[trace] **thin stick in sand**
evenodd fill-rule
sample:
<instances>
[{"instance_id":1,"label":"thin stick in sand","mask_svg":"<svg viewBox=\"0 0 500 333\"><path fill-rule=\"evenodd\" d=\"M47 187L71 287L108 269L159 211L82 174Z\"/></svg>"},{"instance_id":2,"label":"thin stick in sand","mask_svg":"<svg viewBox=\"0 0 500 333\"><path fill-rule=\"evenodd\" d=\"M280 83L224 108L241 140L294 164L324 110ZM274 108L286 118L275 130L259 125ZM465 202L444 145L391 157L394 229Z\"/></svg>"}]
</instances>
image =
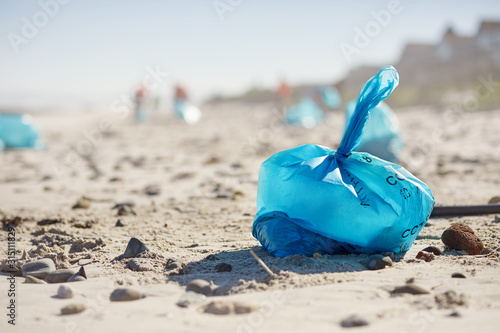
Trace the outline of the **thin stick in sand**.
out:
<instances>
[{"instance_id":1,"label":"thin stick in sand","mask_svg":"<svg viewBox=\"0 0 500 333\"><path fill-rule=\"evenodd\" d=\"M263 261L255 254L253 250L250 250L251 255L255 258L255 259L264 269L272 278L275 275Z\"/></svg>"}]
</instances>

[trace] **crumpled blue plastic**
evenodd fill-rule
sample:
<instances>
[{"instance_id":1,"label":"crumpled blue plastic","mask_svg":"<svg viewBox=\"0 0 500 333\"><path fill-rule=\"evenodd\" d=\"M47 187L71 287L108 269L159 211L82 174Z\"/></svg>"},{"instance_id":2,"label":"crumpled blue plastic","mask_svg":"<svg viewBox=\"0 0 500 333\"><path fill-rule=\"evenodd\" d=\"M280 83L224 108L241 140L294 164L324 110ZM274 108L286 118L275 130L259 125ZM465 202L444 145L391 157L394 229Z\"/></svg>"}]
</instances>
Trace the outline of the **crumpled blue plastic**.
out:
<instances>
[{"instance_id":1,"label":"crumpled blue plastic","mask_svg":"<svg viewBox=\"0 0 500 333\"><path fill-rule=\"evenodd\" d=\"M434 200L430 188L402 167L368 154L353 151L359 143L370 110L388 97L398 84L398 74L392 66L387 66L368 81L360 93L354 113L337 151L318 145L304 145L277 153L261 164L259 177L257 199L257 214L254 221L252 233L271 254L280 257L297 254L310 256L317 252L328 254L343 252L360 253L393 252L400 253L408 250L427 221L434 204Z\"/></svg>"},{"instance_id":2,"label":"crumpled blue plastic","mask_svg":"<svg viewBox=\"0 0 500 333\"><path fill-rule=\"evenodd\" d=\"M188 101L184 99L174 99L174 112L176 116L184 121L189 124L195 124L201 120L201 111L195 106Z\"/></svg>"},{"instance_id":3,"label":"crumpled blue plastic","mask_svg":"<svg viewBox=\"0 0 500 333\"><path fill-rule=\"evenodd\" d=\"M323 103L330 108L334 109L339 107L341 104L342 100L340 95L336 89L332 87L328 86L327 86L320 88L320 92L322 99Z\"/></svg>"},{"instance_id":4,"label":"crumpled blue plastic","mask_svg":"<svg viewBox=\"0 0 500 333\"><path fill-rule=\"evenodd\" d=\"M299 103L293 106L286 111L285 118L285 123L293 125L300 126L306 128L312 128L318 125L322 122L324 118L323 113L320 107L309 97L303 97Z\"/></svg>"},{"instance_id":5,"label":"crumpled blue plastic","mask_svg":"<svg viewBox=\"0 0 500 333\"><path fill-rule=\"evenodd\" d=\"M381 102L370 111L370 115L367 121L359 144L355 151L363 152L367 152L380 158L392 162L397 163L404 144L402 138L398 119L390 107L385 102ZM348 123L354 112L357 101L353 100L346 104L346 123L345 130L348 130Z\"/></svg>"},{"instance_id":6,"label":"crumpled blue plastic","mask_svg":"<svg viewBox=\"0 0 500 333\"><path fill-rule=\"evenodd\" d=\"M40 139L40 131L30 116L25 114L4 113L6 114L0 114L0 150L8 148L20 148L43 149L44 146Z\"/></svg>"}]
</instances>

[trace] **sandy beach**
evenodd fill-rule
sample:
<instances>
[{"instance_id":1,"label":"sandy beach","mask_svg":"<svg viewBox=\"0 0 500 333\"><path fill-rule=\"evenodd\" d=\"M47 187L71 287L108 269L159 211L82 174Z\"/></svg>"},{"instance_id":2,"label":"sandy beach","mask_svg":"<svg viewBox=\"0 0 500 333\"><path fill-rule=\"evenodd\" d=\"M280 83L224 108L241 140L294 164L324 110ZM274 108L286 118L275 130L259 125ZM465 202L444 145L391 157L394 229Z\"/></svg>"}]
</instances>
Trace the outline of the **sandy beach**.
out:
<instances>
[{"instance_id":1,"label":"sandy beach","mask_svg":"<svg viewBox=\"0 0 500 333\"><path fill-rule=\"evenodd\" d=\"M52 258L57 268L78 269L84 266L87 281L68 283L75 291L72 299L55 298L60 284L26 284L22 276L15 279L15 326L8 323L9 274L3 272L0 280L1 332L132 332L140 330L151 332L327 332L346 330L372 332L497 332L500 325L500 215L431 218L407 254L396 256L392 267L370 271L366 265L368 255L333 255L277 258L270 256L250 234L255 213L259 165L276 152L309 143L337 148L345 125L343 112L331 112L324 123L312 130L283 126L279 112L270 105L244 105L235 103L205 106L201 123L188 125L166 113L153 114L150 122L140 124L112 112L46 113L33 115L41 130L47 149L42 151L19 150L0 152L0 219L6 221L0 244L3 260L8 247L7 223L19 215L15 229L16 261L18 265L41 258ZM396 110L405 143L401 164L430 186L438 205L486 205L491 198L500 195L500 110L463 112L423 106ZM469 225L484 243L486 249L478 256L448 250L428 263L415 258L419 251L430 245L446 250L440 238L443 231L456 221ZM120 259L132 236L141 240L150 250L141 260L147 270L134 272L127 266L130 259ZM195 298L189 308L176 305L185 295L186 285L195 278L211 282L215 296ZM239 302L251 309L249 313L220 315L205 312L211 302ZM135 288L147 297L130 302L110 302L110 294L117 288ZM429 292L421 295L390 293L410 281ZM368 326L343 328L341 321L354 314L368 321ZM61 316L61 308L72 303L84 304L85 312ZM271 278L249 253L254 251L276 275ZM462 273L466 278L452 278L453 273ZM82 197L81 208L72 208Z\"/></svg>"}]
</instances>

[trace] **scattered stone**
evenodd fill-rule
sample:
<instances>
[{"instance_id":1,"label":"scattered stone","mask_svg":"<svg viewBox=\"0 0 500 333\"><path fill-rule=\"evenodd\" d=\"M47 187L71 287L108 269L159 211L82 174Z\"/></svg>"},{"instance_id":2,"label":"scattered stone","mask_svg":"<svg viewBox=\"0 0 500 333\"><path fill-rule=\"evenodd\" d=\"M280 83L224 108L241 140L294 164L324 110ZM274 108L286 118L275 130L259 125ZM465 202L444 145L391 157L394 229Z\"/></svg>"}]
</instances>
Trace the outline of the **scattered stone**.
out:
<instances>
[{"instance_id":1,"label":"scattered stone","mask_svg":"<svg viewBox=\"0 0 500 333\"><path fill-rule=\"evenodd\" d=\"M72 288L69 286L64 284L59 286L57 293L57 297L60 298L65 299L72 298L74 294L74 292Z\"/></svg>"},{"instance_id":2,"label":"scattered stone","mask_svg":"<svg viewBox=\"0 0 500 333\"><path fill-rule=\"evenodd\" d=\"M358 315L354 314L346 318L341 321L341 326L346 328L351 327L356 327L365 326L369 325L369 322L364 318Z\"/></svg>"},{"instance_id":3,"label":"scattered stone","mask_svg":"<svg viewBox=\"0 0 500 333\"><path fill-rule=\"evenodd\" d=\"M439 308L453 308L459 306L466 305L467 303L465 295L461 294L458 294L454 291L451 291L451 290L444 293L436 295L435 298L436 303L438 304Z\"/></svg>"},{"instance_id":4,"label":"scattered stone","mask_svg":"<svg viewBox=\"0 0 500 333\"><path fill-rule=\"evenodd\" d=\"M186 287L186 291L190 291L207 296L212 296L213 292L212 287L210 283L204 280L200 279L196 279L189 282Z\"/></svg>"},{"instance_id":5,"label":"scattered stone","mask_svg":"<svg viewBox=\"0 0 500 333\"><path fill-rule=\"evenodd\" d=\"M451 313L448 315L451 317L461 317L461 314L459 312L455 311Z\"/></svg>"},{"instance_id":6,"label":"scattered stone","mask_svg":"<svg viewBox=\"0 0 500 333\"><path fill-rule=\"evenodd\" d=\"M314 258L322 258L322 256L320 252L315 252L313 255Z\"/></svg>"},{"instance_id":7,"label":"scattered stone","mask_svg":"<svg viewBox=\"0 0 500 333\"><path fill-rule=\"evenodd\" d=\"M77 273L76 273L69 278L67 282L74 282L83 281L87 280L87 278L85 270L83 266L82 266Z\"/></svg>"},{"instance_id":8,"label":"scattered stone","mask_svg":"<svg viewBox=\"0 0 500 333\"><path fill-rule=\"evenodd\" d=\"M47 284L47 282L43 280L37 278L30 275L27 275L25 278L25 279L24 283L39 284Z\"/></svg>"},{"instance_id":9,"label":"scattered stone","mask_svg":"<svg viewBox=\"0 0 500 333\"><path fill-rule=\"evenodd\" d=\"M441 239L446 246L451 249L458 250L462 250L466 251L469 255L475 255L479 254L484 250L484 246L481 240L475 235L473 230L467 225L462 223L455 223L450 227L443 232Z\"/></svg>"},{"instance_id":10,"label":"scattered stone","mask_svg":"<svg viewBox=\"0 0 500 333\"><path fill-rule=\"evenodd\" d=\"M64 315L75 314L83 312L86 308L85 305L81 304L69 304L61 309L61 314Z\"/></svg>"},{"instance_id":11,"label":"scattered stone","mask_svg":"<svg viewBox=\"0 0 500 333\"><path fill-rule=\"evenodd\" d=\"M74 274L76 275L71 276L68 280L67 282L77 282L86 281L87 279L80 275Z\"/></svg>"},{"instance_id":12,"label":"scattered stone","mask_svg":"<svg viewBox=\"0 0 500 333\"><path fill-rule=\"evenodd\" d=\"M10 226L16 227L22 223L23 221L22 217L20 216L16 216L11 218L5 217L3 217L1 221L4 229Z\"/></svg>"},{"instance_id":13,"label":"scattered stone","mask_svg":"<svg viewBox=\"0 0 500 333\"><path fill-rule=\"evenodd\" d=\"M232 265L225 263L220 263L215 266L215 271L218 272L231 272L232 270Z\"/></svg>"},{"instance_id":14,"label":"scattered stone","mask_svg":"<svg viewBox=\"0 0 500 333\"><path fill-rule=\"evenodd\" d=\"M435 254L431 252L421 251L420 250L416 256L416 259L422 259L426 261L427 262L429 262L435 259Z\"/></svg>"},{"instance_id":15,"label":"scattered stone","mask_svg":"<svg viewBox=\"0 0 500 333\"><path fill-rule=\"evenodd\" d=\"M381 254L382 256L391 258L392 261L396 260L395 259L395 253L393 252L382 252Z\"/></svg>"},{"instance_id":16,"label":"scattered stone","mask_svg":"<svg viewBox=\"0 0 500 333\"><path fill-rule=\"evenodd\" d=\"M118 220L117 221L115 225L117 227L124 227L125 226L120 219Z\"/></svg>"},{"instance_id":17,"label":"scattered stone","mask_svg":"<svg viewBox=\"0 0 500 333\"><path fill-rule=\"evenodd\" d=\"M215 301L210 303L204 308L204 312L219 315L239 314L243 314L253 312L259 310L256 306L239 302L223 301Z\"/></svg>"},{"instance_id":18,"label":"scattered stone","mask_svg":"<svg viewBox=\"0 0 500 333\"><path fill-rule=\"evenodd\" d=\"M43 219L37 222L37 225L49 225L61 223L64 223L64 219L60 218L45 218L47 219Z\"/></svg>"},{"instance_id":19,"label":"scattered stone","mask_svg":"<svg viewBox=\"0 0 500 333\"><path fill-rule=\"evenodd\" d=\"M209 255L204 259L206 260L213 261L220 260L220 258L215 254L211 254Z\"/></svg>"},{"instance_id":20,"label":"scattered stone","mask_svg":"<svg viewBox=\"0 0 500 333\"><path fill-rule=\"evenodd\" d=\"M466 276L461 273L454 273L450 276L453 278L466 278Z\"/></svg>"},{"instance_id":21,"label":"scattered stone","mask_svg":"<svg viewBox=\"0 0 500 333\"><path fill-rule=\"evenodd\" d=\"M180 307L187 307L201 303L205 301L206 297L205 295L201 294L191 291L186 291L188 292L184 293L176 304Z\"/></svg>"},{"instance_id":22,"label":"scattered stone","mask_svg":"<svg viewBox=\"0 0 500 333\"><path fill-rule=\"evenodd\" d=\"M215 296L220 296L229 295L229 293L233 286L232 284L223 284L225 285L217 286L213 286Z\"/></svg>"},{"instance_id":23,"label":"scattered stone","mask_svg":"<svg viewBox=\"0 0 500 333\"><path fill-rule=\"evenodd\" d=\"M75 222L77 223L73 224L73 227L84 229L88 229L93 227L92 226L99 222L96 220L88 220L84 222Z\"/></svg>"},{"instance_id":24,"label":"scattered stone","mask_svg":"<svg viewBox=\"0 0 500 333\"><path fill-rule=\"evenodd\" d=\"M133 258L127 263L127 267L134 271L150 271L154 270L154 267L153 267L148 259L138 258Z\"/></svg>"},{"instance_id":25,"label":"scattered stone","mask_svg":"<svg viewBox=\"0 0 500 333\"><path fill-rule=\"evenodd\" d=\"M128 288L118 288L120 289L116 289L111 293L110 297L110 301L114 302L121 301L131 301L140 299L146 297L142 293L134 289Z\"/></svg>"},{"instance_id":26,"label":"scattered stone","mask_svg":"<svg viewBox=\"0 0 500 333\"><path fill-rule=\"evenodd\" d=\"M138 239L134 237L130 239L128 244L123 254L123 258L132 258L139 254L140 253L145 251L149 251L148 247L142 242Z\"/></svg>"},{"instance_id":27,"label":"scattered stone","mask_svg":"<svg viewBox=\"0 0 500 333\"><path fill-rule=\"evenodd\" d=\"M30 275L39 279L45 279L47 275L51 272L56 270L55 264L54 264L53 260L48 258L42 259L27 263L22 266L22 273L23 277Z\"/></svg>"},{"instance_id":28,"label":"scattered stone","mask_svg":"<svg viewBox=\"0 0 500 333\"><path fill-rule=\"evenodd\" d=\"M430 292L423 288L416 285L412 283L410 283L396 288L390 293L393 294L401 294L406 293L416 295L425 294L429 294Z\"/></svg>"},{"instance_id":29,"label":"scattered stone","mask_svg":"<svg viewBox=\"0 0 500 333\"><path fill-rule=\"evenodd\" d=\"M423 249L422 250L422 251L429 252L430 252L437 256L440 255L441 255L442 252L438 247L434 246L429 246Z\"/></svg>"},{"instance_id":30,"label":"scattered stone","mask_svg":"<svg viewBox=\"0 0 500 333\"><path fill-rule=\"evenodd\" d=\"M168 258L170 259L167 259L165 267L167 269L181 269L182 267L182 263L181 263L176 260L172 258Z\"/></svg>"},{"instance_id":31,"label":"scattered stone","mask_svg":"<svg viewBox=\"0 0 500 333\"><path fill-rule=\"evenodd\" d=\"M393 263L390 257L381 255L382 254L375 254L371 256L368 259L367 267L371 270L377 270L385 268L387 266L392 266Z\"/></svg>"},{"instance_id":32,"label":"scattered stone","mask_svg":"<svg viewBox=\"0 0 500 333\"><path fill-rule=\"evenodd\" d=\"M130 206L122 206L118 208L117 212L117 216L127 216L131 215L135 216L137 215L133 208Z\"/></svg>"},{"instance_id":33,"label":"scattered stone","mask_svg":"<svg viewBox=\"0 0 500 333\"><path fill-rule=\"evenodd\" d=\"M124 202L116 203L112 208L112 210L117 209L118 209L125 206L130 207L136 206L135 205L135 203L131 201L128 201Z\"/></svg>"},{"instance_id":34,"label":"scattered stone","mask_svg":"<svg viewBox=\"0 0 500 333\"><path fill-rule=\"evenodd\" d=\"M500 196L495 196L491 198L488 202L488 204L500 204Z\"/></svg>"},{"instance_id":35,"label":"scattered stone","mask_svg":"<svg viewBox=\"0 0 500 333\"><path fill-rule=\"evenodd\" d=\"M75 273L76 272L70 269L58 269L47 274L45 280L50 283L60 283L67 282L69 278L71 278Z\"/></svg>"},{"instance_id":36,"label":"scattered stone","mask_svg":"<svg viewBox=\"0 0 500 333\"><path fill-rule=\"evenodd\" d=\"M124 180L120 177L113 177L109 179L108 182L120 182Z\"/></svg>"},{"instance_id":37,"label":"scattered stone","mask_svg":"<svg viewBox=\"0 0 500 333\"><path fill-rule=\"evenodd\" d=\"M216 156L210 156L208 159L203 162L203 165L207 165L216 164L221 162L220 158Z\"/></svg>"},{"instance_id":38,"label":"scattered stone","mask_svg":"<svg viewBox=\"0 0 500 333\"><path fill-rule=\"evenodd\" d=\"M155 184L151 184L151 185L146 186L144 190L145 194L149 196L153 196L158 195L161 193L161 189L159 185Z\"/></svg>"},{"instance_id":39,"label":"scattered stone","mask_svg":"<svg viewBox=\"0 0 500 333\"><path fill-rule=\"evenodd\" d=\"M90 207L91 203L89 199L82 197L72 206L72 209L87 209Z\"/></svg>"}]
</instances>

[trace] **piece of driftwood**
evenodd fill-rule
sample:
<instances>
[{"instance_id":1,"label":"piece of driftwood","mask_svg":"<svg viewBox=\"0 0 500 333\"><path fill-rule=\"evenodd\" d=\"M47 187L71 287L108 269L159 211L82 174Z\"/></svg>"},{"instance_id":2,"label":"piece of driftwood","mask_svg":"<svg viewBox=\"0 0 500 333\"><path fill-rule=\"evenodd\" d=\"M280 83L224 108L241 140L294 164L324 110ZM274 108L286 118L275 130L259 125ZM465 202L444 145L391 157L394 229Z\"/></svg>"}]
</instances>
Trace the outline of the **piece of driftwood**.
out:
<instances>
[{"instance_id":1,"label":"piece of driftwood","mask_svg":"<svg viewBox=\"0 0 500 333\"><path fill-rule=\"evenodd\" d=\"M453 216L466 216L475 215L496 214L500 214L500 204L490 204L488 205L461 206L435 206L432 211L430 217Z\"/></svg>"}]
</instances>

